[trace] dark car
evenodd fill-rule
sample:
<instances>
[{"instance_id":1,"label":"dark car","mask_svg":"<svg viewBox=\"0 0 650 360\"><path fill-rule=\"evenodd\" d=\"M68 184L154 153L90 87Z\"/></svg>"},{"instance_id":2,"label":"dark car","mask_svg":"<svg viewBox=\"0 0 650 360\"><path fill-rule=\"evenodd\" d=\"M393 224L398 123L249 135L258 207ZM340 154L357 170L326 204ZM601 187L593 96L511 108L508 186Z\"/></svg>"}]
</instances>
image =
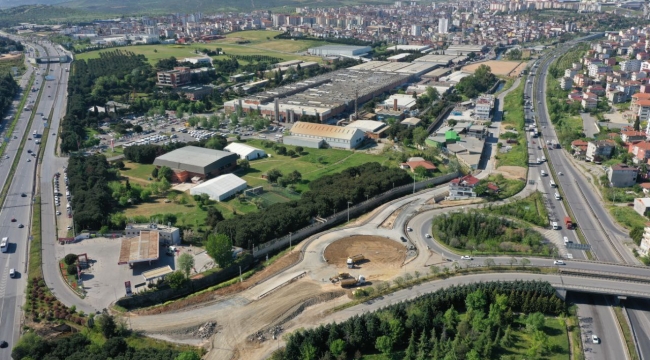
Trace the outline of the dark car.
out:
<instances>
[{"instance_id":1,"label":"dark car","mask_svg":"<svg viewBox=\"0 0 650 360\"><path fill-rule=\"evenodd\" d=\"M22 223L18 225L18 228L24 228L24 226Z\"/></svg>"},{"instance_id":2,"label":"dark car","mask_svg":"<svg viewBox=\"0 0 650 360\"><path fill-rule=\"evenodd\" d=\"M407 239L406 238L402 236L401 238L400 236L401 241L403 242L407 242Z\"/></svg>"},{"instance_id":3,"label":"dark car","mask_svg":"<svg viewBox=\"0 0 650 360\"><path fill-rule=\"evenodd\" d=\"M0 341L0 348L6 348L8 347L8 343L5 341Z\"/></svg>"},{"instance_id":4,"label":"dark car","mask_svg":"<svg viewBox=\"0 0 650 360\"><path fill-rule=\"evenodd\" d=\"M12 217L11 222L16 222L16 219Z\"/></svg>"},{"instance_id":5,"label":"dark car","mask_svg":"<svg viewBox=\"0 0 650 360\"><path fill-rule=\"evenodd\" d=\"M21 196L22 197L26 197L27 196L26 193L22 193Z\"/></svg>"}]
</instances>

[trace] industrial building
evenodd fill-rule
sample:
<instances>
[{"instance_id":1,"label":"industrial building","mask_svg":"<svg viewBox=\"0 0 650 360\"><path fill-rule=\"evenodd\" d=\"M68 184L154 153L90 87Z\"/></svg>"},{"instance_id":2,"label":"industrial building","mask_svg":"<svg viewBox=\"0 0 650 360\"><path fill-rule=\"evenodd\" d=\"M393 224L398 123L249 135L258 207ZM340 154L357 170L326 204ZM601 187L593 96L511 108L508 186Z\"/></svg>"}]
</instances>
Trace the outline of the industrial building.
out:
<instances>
[{"instance_id":1,"label":"industrial building","mask_svg":"<svg viewBox=\"0 0 650 360\"><path fill-rule=\"evenodd\" d=\"M356 128L335 126L331 125L302 122L296 122L290 130L290 136L286 136L282 139L284 144L298 146L313 148L319 148L326 144L333 148L353 149L358 147L362 143L365 138L364 131Z\"/></svg>"},{"instance_id":2,"label":"industrial building","mask_svg":"<svg viewBox=\"0 0 650 360\"><path fill-rule=\"evenodd\" d=\"M174 89L174 91L192 101L200 100L210 95L214 91L213 87L205 85L194 85L192 86L188 86L178 87Z\"/></svg>"},{"instance_id":3,"label":"industrial building","mask_svg":"<svg viewBox=\"0 0 650 360\"><path fill-rule=\"evenodd\" d=\"M470 53L482 53L488 50L485 45L466 45L460 44L462 45L451 45L446 49L444 51L446 55L457 55L455 56L463 55L467 55Z\"/></svg>"},{"instance_id":4,"label":"industrial building","mask_svg":"<svg viewBox=\"0 0 650 360\"><path fill-rule=\"evenodd\" d=\"M319 56L341 56L358 57L366 55L373 49L369 46L364 46L342 45L326 45L324 46L316 47L308 49L308 53L312 55Z\"/></svg>"},{"instance_id":5,"label":"industrial building","mask_svg":"<svg viewBox=\"0 0 650 360\"><path fill-rule=\"evenodd\" d=\"M237 143L233 142L226 146L224 150L234 153L238 155L240 159L253 160L266 157L267 155L263 150L241 143Z\"/></svg>"},{"instance_id":6,"label":"industrial building","mask_svg":"<svg viewBox=\"0 0 650 360\"><path fill-rule=\"evenodd\" d=\"M378 72L386 72L390 73L392 72L400 74L407 74L415 76L420 76L441 66L439 63L427 62L411 62L411 63L392 61L371 61L348 68L351 70L360 70Z\"/></svg>"},{"instance_id":7,"label":"industrial building","mask_svg":"<svg viewBox=\"0 0 650 360\"><path fill-rule=\"evenodd\" d=\"M393 72L383 72L348 69L344 69L313 77L306 80L262 92L243 98L232 100L224 103L225 112L235 112L238 108L245 112L255 111L268 118L291 122L297 121L304 115L316 116L322 122L348 111L354 111L355 107L360 105L376 96L389 91L408 82L412 75Z\"/></svg>"},{"instance_id":8,"label":"industrial building","mask_svg":"<svg viewBox=\"0 0 650 360\"><path fill-rule=\"evenodd\" d=\"M185 182L189 180L196 182L203 179L209 178L233 171L236 166L238 155L234 153L192 146L186 146L162 155L158 157L154 160L154 164L158 167L167 166L173 170L173 175L172 180L176 182Z\"/></svg>"},{"instance_id":9,"label":"industrial building","mask_svg":"<svg viewBox=\"0 0 650 360\"><path fill-rule=\"evenodd\" d=\"M247 187L246 181L232 174L225 174L202 183L190 189L190 195L198 195L205 194L209 195L210 199L217 201L224 201L234 196L238 193L244 191Z\"/></svg>"}]
</instances>

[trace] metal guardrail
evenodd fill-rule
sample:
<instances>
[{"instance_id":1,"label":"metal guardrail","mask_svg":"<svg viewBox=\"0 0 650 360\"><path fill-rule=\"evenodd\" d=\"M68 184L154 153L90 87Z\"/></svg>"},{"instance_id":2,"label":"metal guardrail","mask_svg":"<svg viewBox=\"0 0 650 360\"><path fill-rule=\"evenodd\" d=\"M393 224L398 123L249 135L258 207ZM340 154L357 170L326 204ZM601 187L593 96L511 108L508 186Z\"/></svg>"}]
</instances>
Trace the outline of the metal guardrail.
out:
<instances>
[{"instance_id":1,"label":"metal guardrail","mask_svg":"<svg viewBox=\"0 0 650 360\"><path fill-rule=\"evenodd\" d=\"M606 279L614 279L619 280L641 282L646 283L650 283L650 277L638 275L634 275L621 273L616 273L599 271L576 269L563 269L561 268L558 270L560 274L584 276L595 277Z\"/></svg>"},{"instance_id":2,"label":"metal guardrail","mask_svg":"<svg viewBox=\"0 0 650 360\"><path fill-rule=\"evenodd\" d=\"M273 288L262 294L258 297L258 300L263 298L278 290L287 285L294 282L299 279L305 276L306 276L306 272L304 271L298 275L279 285Z\"/></svg>"}]
</instances>

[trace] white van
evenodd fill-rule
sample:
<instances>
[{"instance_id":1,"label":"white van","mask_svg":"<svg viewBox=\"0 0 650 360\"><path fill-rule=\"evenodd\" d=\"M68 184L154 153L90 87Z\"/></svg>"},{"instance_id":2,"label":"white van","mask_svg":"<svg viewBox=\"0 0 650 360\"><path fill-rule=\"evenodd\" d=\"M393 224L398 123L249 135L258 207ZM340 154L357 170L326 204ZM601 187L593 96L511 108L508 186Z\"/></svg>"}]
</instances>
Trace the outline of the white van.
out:
<instances>
[{"instance_id":1,"label":"white van","mask_svg":"<svg viewBox=\"0 0 650 360\"><path fill-rule=\"evenodd\" d=\"M553 222L552 220L551 225L554 230L559 230L560 228L558 223L554 221Z\"/></svg>"},{"instance_id":2,"label":"white van","mask_svg":"<svg viewBox=\"0 0 650 360\"><path fill-rule=\"evenodd\" d=\"M540 174L542 175L540 176L545 176L548 174L543 170L541 170Z\"/></svg>"},{"instance_id":3,"label":"white van","mask_svg":"<svg viewBox=\"0 0 650 360\"><path fill-rule=\"evenodd\" d=\"M555 199L557 200L561 200L561 198L560 194L556 192L555 195Z\"/></svg>"}]
</instances>

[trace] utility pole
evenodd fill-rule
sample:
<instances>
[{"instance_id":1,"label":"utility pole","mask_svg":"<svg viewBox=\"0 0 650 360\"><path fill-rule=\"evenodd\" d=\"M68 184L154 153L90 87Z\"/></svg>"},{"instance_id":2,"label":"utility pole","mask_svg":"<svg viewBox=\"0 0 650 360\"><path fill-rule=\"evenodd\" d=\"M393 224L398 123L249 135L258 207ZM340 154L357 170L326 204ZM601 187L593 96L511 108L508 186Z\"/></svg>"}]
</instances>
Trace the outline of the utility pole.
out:
<instances>
[{"instance_id":1,"label":"utility pole","mask_svg":"<svg viewBox=\"0 0 650 360\"><path fill-rule=\"evenodd\" d=\"M347 211L347 222L351 221L350 220L349 211L349 207L351 203L349 200L347 203L348 206Z\"/></svg>"}]
</instances>

